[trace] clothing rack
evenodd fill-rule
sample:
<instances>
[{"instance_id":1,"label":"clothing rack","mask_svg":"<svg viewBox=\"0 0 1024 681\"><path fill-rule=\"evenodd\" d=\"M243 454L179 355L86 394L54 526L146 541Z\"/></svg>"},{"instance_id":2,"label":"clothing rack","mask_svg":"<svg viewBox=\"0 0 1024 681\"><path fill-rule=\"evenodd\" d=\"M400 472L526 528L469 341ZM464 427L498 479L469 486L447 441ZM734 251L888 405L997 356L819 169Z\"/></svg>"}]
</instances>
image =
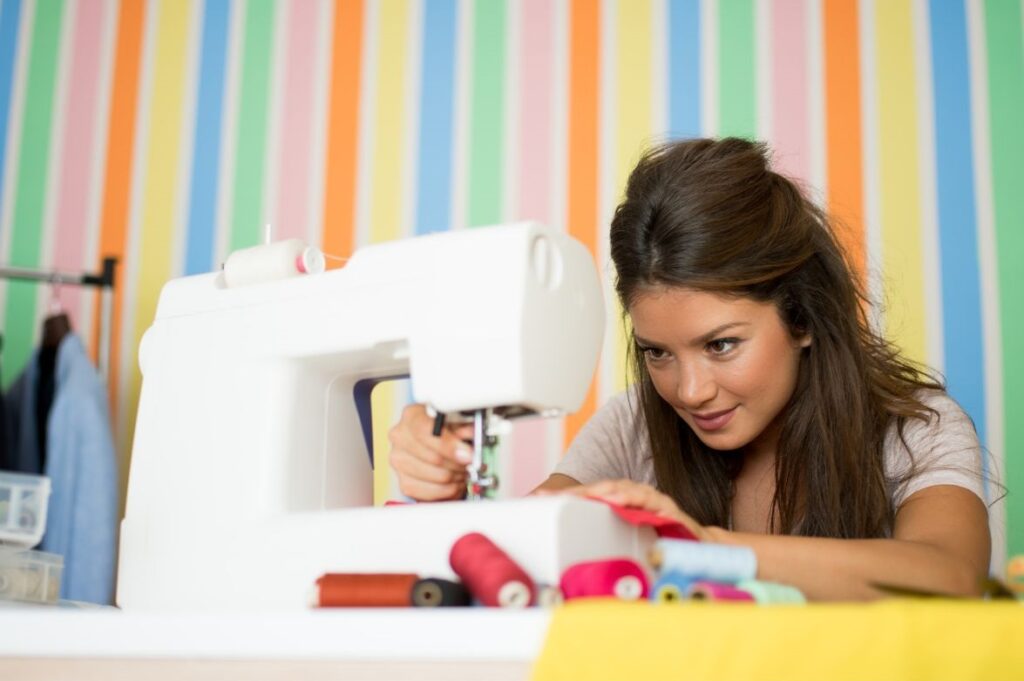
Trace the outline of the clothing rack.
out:
<instances>
[{"instance_id":1,"label":"clothing rack","mask_svg":"<svg viewBox=\"0 0 1024 681\"><path fill-rule=\"evenodd\" d=\"M100 288L100 334L98 368L104 379L109 382L110 368L112 314L113 306L113 296L117 258L113 257L105 257L102 262L102 269L97 273L70 273L53 270L49 271L10 266L0 266L0 279L9 279L40 282L56 285L63 285L96 287Z\"/></svg>"}]
</instances>

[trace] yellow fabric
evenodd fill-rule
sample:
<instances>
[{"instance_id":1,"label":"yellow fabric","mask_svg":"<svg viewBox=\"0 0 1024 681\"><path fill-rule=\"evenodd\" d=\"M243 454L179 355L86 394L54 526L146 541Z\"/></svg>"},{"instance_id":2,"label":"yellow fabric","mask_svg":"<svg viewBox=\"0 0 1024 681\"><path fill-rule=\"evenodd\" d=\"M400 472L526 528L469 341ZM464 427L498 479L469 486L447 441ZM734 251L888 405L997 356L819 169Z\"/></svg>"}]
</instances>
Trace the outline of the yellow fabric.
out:
<instances>
[{"instance_id":1,"label":"yellow fabric","mask_svg":"<svg viewBox=\"0 0 1024 681\"><path fill-rule=\"evenodd\" d=\"M895 600L871 604L764 605L693 602L671 605L591 599L572 602L555 610L543 650L534 667L533 681L576 679L744 681L837 681L868 679L1001 680L1024 679L1024 603L929 600Z\"/></svg>"}]
</instances>

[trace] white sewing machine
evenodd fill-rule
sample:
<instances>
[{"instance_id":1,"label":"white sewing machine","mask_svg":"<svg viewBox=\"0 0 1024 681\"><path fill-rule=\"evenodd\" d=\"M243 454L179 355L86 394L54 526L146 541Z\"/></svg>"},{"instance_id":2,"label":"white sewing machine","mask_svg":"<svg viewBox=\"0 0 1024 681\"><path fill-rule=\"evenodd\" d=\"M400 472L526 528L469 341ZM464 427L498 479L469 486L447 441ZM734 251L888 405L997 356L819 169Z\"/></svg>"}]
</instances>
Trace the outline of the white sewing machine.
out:
<instances>
[{"instance_id":1,"label":"white sewing machine","mask_svg":"<svg viewBox=\"0 0 1024 681\"><path fill-rule=\"evenodd\" d=\"M503 418L530 413L548 415L572 412L582 404L601 346L604 321L601 286L590 254L575 240L530 222L426 236L362 248L341 270L228 289L222 272L186 277L165 284L155 317L138 350L143 379L130 472L126 512L122 525L117 603L126 609L294 609L306 607L311 585L322 572L416 572L425 576L454 577L447 558L453 541L470 530L486 533L540 582L556 584L563 568L576 561L611 556L641 556L648 536L617 519L604 504L564 497L454 502L373 508L371 442L358 408L374 379L411 374L414 399L445 413Z\"/></svg>"}]
</instances>

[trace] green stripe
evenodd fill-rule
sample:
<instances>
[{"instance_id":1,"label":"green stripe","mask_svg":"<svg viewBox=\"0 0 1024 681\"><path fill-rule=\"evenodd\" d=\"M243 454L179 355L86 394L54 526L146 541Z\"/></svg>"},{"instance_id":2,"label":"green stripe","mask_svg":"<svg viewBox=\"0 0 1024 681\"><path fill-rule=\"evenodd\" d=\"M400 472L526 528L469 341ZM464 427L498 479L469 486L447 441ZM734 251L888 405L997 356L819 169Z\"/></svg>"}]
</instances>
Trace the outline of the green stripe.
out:
<instances>
[{"instance_id":1,"label":"green stripe","mask_svg":"<svg viewBox=\"0 0 1024 681\"><path fill-rule=\"evenodd\" d=\"M237 112L237 135L233 187L233 201L229 247L231 251L257 244L262 240L263 190L269 107L270 62L273 46L273 20L275 13L275 0L248 0L245 11L241 83Z\"/></svg>"},{"instance_id":2,"label":"green stripe","mask_svg":"<svg viewBox=\"0 0 1024 681\"><path fill-rule=\"evenodd\" d=\"M14 204L9 264L34 268L40 264L45 198L51 146L51 131L54 108L55 85L59 52L58 44L64 13L64 0L45 0L36 6L32 34ZM39 285L22 282L10 282L8 288L4 325L3 361L5 381L9 381L19 373L31 355L34 332L41 319L37 319L36 301Z\"/></svg>"},{"instance_id":3,"label":"green stripe","mask_svg":"<svg viewBox=\"0 0 1024 681\"><path fill-rule=\"evenodd\" d=\"M999 290L1004 393L1005 451L1005 484L1009 492L1006 500L1008 553L1012 555L1024 553L1024 420L1019 416L1024 400L1024 298L1020 291L1019 278L1020 263L1024 261L1024 195L1020 192L1024 184L1024 128L1021 124L1021 113L1024 109L1024 50L1022 46L1021 6L1017 0L989 0L985 5L988 63L992 176Z\"/></svg>"},{"instance_id":4,"label":"green stripe","mask_svg":"<svg viewBox=\"0 0 1024 681\"><path fill-rule=\"evenodd\" d=\"M722 0L719 4L719 32L718 51L719 73L719 119L718 136L756 137L755 37L753 0Z\"/></svg>"},{"instance_id":5,"label":"green stripe","mask_svg":"<svg viewBox=\"0 0 1024 681\"><path fill-rule=\"evenodd\" d=\"M477 226L494 224L501 221L503 170L504 113L505 59L506 38L505 34L506 0L477 0L474 8L471 123L468 172L468 226Z\"/></svg>"}]
</instances>

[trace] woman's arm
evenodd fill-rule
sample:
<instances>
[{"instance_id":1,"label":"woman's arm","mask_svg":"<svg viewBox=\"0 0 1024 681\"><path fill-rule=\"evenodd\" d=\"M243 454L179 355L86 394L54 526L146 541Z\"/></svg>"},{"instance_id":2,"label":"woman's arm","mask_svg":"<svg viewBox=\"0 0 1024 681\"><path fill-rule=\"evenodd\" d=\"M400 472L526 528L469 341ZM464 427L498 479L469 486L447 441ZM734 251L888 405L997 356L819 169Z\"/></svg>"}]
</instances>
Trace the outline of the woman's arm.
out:
<instances>
[{"instance_id":1,"label":"woman's arm","mask_svg":"<svg viewBox=\"0 0 1024 681\"><path fill-rule=\"evenodd\" d=\"M887 595L875 584L958 596L977 596L988 571L990 540L986 507L974 493L953 485L932 486L916 492L905 501L897 513L893 538L860 540L801 537L732 532L716 527L702 527L678 508L672 499L649 486L624 480L607 481L573 489L570 493L601 497L616 504L642 508L681 522L704 541L750 546L758 557L758 579L789 584L799 588L811 600L864 600Z\"/></svg>"},{"instance_id":2,"label":"woman's arm","mask_svg":"<svg viewBox=\"0 0 1024 681\"><path fill-rule=\"evenodd\" d=\"M978 596L988 572L990 542L987 508L976 495L961 487L942 485L920 490L907 499L898 511L892 539L853 540L764 535L731 532L718 528L708 528L709 540L723 543L745 545L753 548L758 558L758 579L796 585L812 600L855 600L876 598L886 594L872 585L878 584L957 596Z\"/></svg>"},{"instance_id":3,"label":"woman's arm","mask_svg":"<svg viewBox=\"0 0 1024 681\"><path fill-rule=\"evenodd\" d=\"M579 482L573 478L563 474L553 473L541 484L530 493L532 495L541 492L554 492L580 486Z\"/></svg>"}]
</instances>

